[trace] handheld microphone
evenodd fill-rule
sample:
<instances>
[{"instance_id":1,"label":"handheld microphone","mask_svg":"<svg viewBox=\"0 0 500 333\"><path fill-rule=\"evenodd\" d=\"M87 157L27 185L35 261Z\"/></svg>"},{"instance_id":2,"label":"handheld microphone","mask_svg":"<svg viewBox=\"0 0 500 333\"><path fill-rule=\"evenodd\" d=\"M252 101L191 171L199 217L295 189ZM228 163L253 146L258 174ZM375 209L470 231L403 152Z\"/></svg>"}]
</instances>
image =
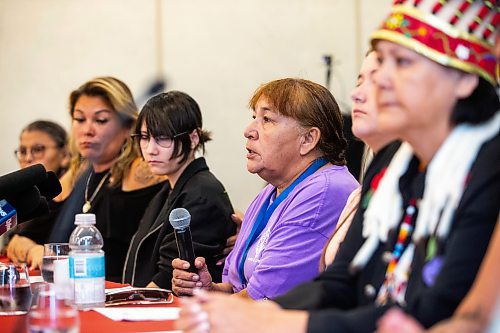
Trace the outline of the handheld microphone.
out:
<instances>
[{"instance_id":1,"label":"handheld microphone","mask_svg":"<svg viewBox=\"0 0 500 333\"><path fill-rule=\"evenodd\" d=\"M172 210L169 216L169 221L173 228L174 228L174 232L178 249L179 257L181 259L189 262L190 266L188 270L190 272L197 273L194 263L195 257L191 234L190 227L191 216L187 210L183 208L177 208Z\"/></svg>"},{"instance_id":2,"label":"handheld microphone","mask_svg":"<svg viewBox=\"0 0 500 333\"><path fill-rule=\"evenodd\" d=\"M6 232L17 225L17 212L14 207L5 200L0 200L0 235L4 234Z\"/></svg>"}]
</instances>

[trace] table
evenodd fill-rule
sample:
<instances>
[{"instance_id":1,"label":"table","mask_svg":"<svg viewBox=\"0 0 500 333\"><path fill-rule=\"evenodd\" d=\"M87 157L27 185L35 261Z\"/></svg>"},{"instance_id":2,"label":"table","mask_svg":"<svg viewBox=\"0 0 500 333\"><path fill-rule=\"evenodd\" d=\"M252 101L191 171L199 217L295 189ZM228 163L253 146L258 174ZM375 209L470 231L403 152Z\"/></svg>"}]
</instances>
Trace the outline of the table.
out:
<instances>
[{"instance_id":1,"label":"table","mask_svg":"<svg viewBox=\"0 0 500 333\"><path fill-rule=\"evenodd\" d=\"M80 321L80 333L90 333L139 332L154 332L174 330L174 321L152 321L130 322L120 322L114 321L94 311L79 311ZM0 331L4 333L10 332L15 333L26 333L26 315L19 316L0 316ZM172 304L164 304L152 305L155 307L173 307L179 305L179 300L175 296ZM106 281L106 288L116 288L126 286L126 285ZM37 271L30 271L29 274L36 275L41 274ZM151 305L135 305L133 306L151 307ZM0 261L4 261L2 257Z\"/></svg>"}]
</instances>

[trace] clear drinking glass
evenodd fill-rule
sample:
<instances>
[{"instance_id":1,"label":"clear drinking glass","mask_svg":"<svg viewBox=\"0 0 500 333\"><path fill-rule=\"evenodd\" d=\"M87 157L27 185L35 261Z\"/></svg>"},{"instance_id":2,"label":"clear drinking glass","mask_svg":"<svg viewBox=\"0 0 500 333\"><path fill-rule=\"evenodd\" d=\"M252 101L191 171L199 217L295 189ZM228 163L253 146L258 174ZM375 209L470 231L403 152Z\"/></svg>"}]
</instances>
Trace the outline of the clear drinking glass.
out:
<instances>
[{"instance_id":1,"label":"clear drinking glass","mask_svg":"<svg viewBox=\"0 0 500 333\"><path fill-rule=\"evenodd\" d=\"M27 317L28 332L33 333L79 333L79 315L75 306L67 300L57 298L54 284L43 283L36 288L34 297L35 301Z\"/></svg>"},{"instance_id":2,"label":"clear drinking glass","mask_svg":"<svg viewBox=\"0 0 500 333\"><path fill-rule=\"evenodd\" d=\"M54 262L58 260L68 260L70 250L69 243L49 243L44 245L44 252L41 270L42 276L45 282L52 283L54 282Z\"/></svg>"},{"instance_id":3,"label":"clear drinking glass","mask_svg":"<svg viewBox=\"0 0 500 333\"><path fill-rule=\"evenodd\" d=\"M0 315L19 315L27 313L31 305L32 296L31 291L28 272L26 264L10 264L0 266Z\"/></svg>"}]
</instances>

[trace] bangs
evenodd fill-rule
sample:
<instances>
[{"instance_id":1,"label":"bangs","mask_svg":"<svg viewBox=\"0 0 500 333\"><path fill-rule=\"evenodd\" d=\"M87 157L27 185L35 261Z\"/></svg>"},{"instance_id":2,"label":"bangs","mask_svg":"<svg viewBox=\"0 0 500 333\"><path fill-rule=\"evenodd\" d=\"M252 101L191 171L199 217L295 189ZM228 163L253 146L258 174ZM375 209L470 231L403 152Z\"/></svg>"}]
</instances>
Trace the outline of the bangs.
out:
<instances>
[{"instance_id":1,"label":"bangs","mask_svg":"<svg viewBox=\"0 0 500 333\"><path fill-rule=\"evenodd\" d=\"M146 107L140 112L139 117L140 122L138 125L140 131L143 124L146 126L147 134L155 137L162 136L173 137L176 133L170 117L166 117L163 113L154 112L151 108Z\"/></svg>"},{"instance_id":2,"label":"bangs","mask_svg":"<svg viewBox=\"0 0 500 333\"><path fill-rule=\"evenodd\" d=\"M302 123L300 120L304 118L301 114L305 112L304 108L308 99L307 94L311 94L308 91L308 87L303 84L302 80L294 79L282 79L280 80L273 81L259 87L254 94L249 103L249 107L254 110L259 99L263 98L267 99L267 102L273 106L276 112L287 117L290 117Z\"/></svg>"}]
</instances>

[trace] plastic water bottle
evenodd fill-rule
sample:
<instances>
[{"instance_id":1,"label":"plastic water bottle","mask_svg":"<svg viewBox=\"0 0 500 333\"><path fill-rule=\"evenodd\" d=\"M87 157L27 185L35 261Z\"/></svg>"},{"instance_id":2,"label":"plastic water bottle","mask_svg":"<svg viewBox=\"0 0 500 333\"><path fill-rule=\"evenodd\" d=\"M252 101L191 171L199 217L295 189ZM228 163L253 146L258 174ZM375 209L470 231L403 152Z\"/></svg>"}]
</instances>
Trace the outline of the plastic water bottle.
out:
<instances>
[{"instance_id":1,"label":"plastic water bottle","mask_svg":"<svg viewBox=\"0 0 500 333\"><path fill-rule=\"evenodd\" d=\"M77 214L75 217L75 223L76 227L72 233L69 242L71 250L69 254L70 278L72 279L74 287L74 302L78 309L84 309L98 307L103 307L105 302L105 264L104 253L101 249L103 245L103 239L101 234L95 226L96 220L94 214Z\"/></svg>"}]
</instances>

